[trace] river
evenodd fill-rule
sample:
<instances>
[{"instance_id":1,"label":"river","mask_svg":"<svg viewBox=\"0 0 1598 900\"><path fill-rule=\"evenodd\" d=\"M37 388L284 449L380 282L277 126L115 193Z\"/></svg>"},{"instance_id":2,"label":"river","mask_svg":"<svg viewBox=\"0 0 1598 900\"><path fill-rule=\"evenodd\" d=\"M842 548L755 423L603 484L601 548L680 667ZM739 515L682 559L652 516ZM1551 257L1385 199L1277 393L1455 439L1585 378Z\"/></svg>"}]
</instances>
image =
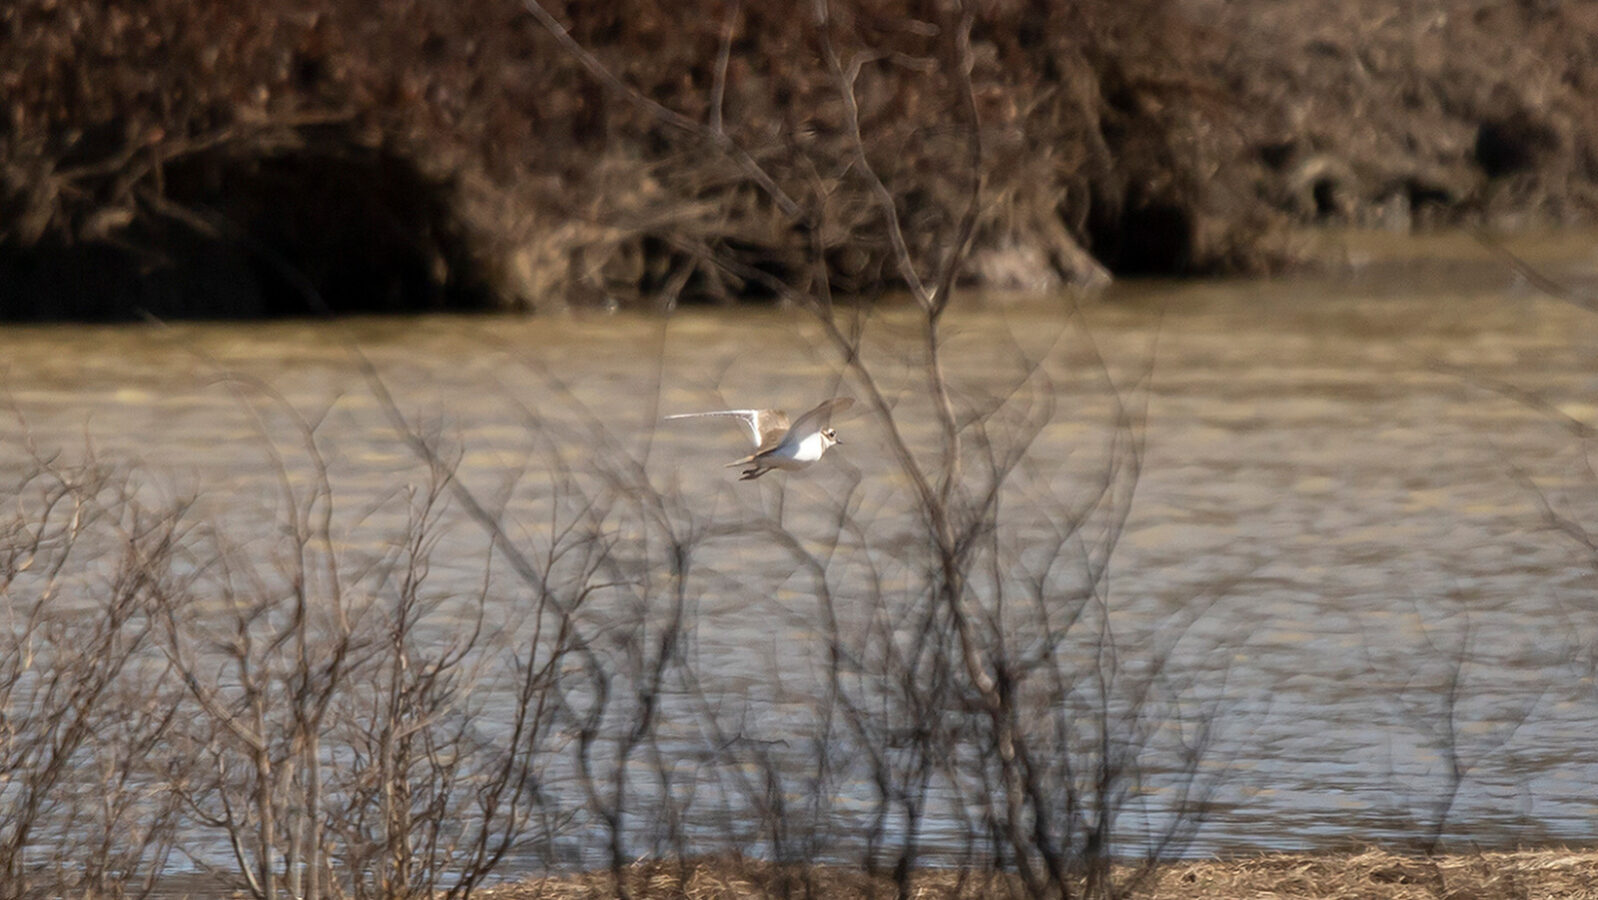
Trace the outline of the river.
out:
<instances>
[{"instance_id":1,"label":"river","mask_svg":"<svg viewBox=\"0 0 1598 900\"><path fill-rule=\"evenodd\" d=\"M1105 585L1104 602L1127 620L1127 638L1159 639L1160 623L1183 622L1169 667L1216 725L1203 770L1214 782L1191 854L1415 841L1442 815L1444 835L1485 846L1592 841L1598 816L1597 553L1551 526L1550 512L1598 531L1598 482L1591 460L1598 417L1598 316L1537 293L1487 252L1457 238L1391 248L1366 238L1342 250L1345 262L1322 274L1252 281L1125 283L1079 305L1063 297L995 297L966 301L948 316L945 352L958 403L976 409L1036 363L1054 407L1031 449L1039 468L1090 481L1105 466L1104 443L1117 399L1133 407L1144 442L1141 472ZM461 480L488 495L517 478L539 483L530 416L560 423L568 459L586 458L577 436L603 426L704 524L771 514L779 498L802 532L806 505L823 505L852 483L884 518L897 487L879 423L858 412L837 422L843 442L809 473L738 484L722 464L743 452L736 427L656 422L665 413L772 403L795 411L834 391L855 392L819 331L798 311L683 310L671 316L445 317L155 326L28 326L0 330L1 385L15 415L4 450L13 465L24 430L42 452L84 453L129 468L151 498L196 494L201 515L268 532L277 483L266 448L279 445L291 471L301 464L287 409L314 421L344 511L369 524L394 514L383 499L421 476L416 456L397 438L350 348L365 354L405 412L459 454ZM804 714L815 617L790 567L753 538L706 548L702 563L714 573L695 608L695 651L707 689L747 703L767 690L774 708ZM930 452L937 436L918 384L914 315L888 309L867 319L867 347L914 448ZM1598 264L1576 237L1515 245L1573 283L1598 280ZM482 569L447 552L482 537L468 525L453 529L433 574L450 591L470 595ZM761 725L770 741L782 741L780 714Z\"/></svg>"}]
</instances>

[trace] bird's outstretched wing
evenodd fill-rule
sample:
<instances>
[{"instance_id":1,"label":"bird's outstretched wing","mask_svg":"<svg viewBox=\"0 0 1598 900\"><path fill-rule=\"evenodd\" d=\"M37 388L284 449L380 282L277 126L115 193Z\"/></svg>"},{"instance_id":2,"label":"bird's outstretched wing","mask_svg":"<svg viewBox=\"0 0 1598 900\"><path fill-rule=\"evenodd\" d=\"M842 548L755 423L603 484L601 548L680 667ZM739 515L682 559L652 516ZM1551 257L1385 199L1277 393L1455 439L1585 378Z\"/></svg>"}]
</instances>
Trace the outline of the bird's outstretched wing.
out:
<instances>
[{"instance_id":1,"label":"bird's outstretched wing","mask_svg":"<svg viewBox=\"0 0 1598 900\"><path fill-rule=\"evenodd\" d=\"M853 405L855 401L852 397L836 397L825 401L800 416L788 431L801 440L810 434L829 426L833 415L847 409Z\"/></svg>"},{"instance_id":2,"label":"bird's outstretched wing","mask_svg":"<svg viewBox=\"0 0 1598 900\"><path fill-rule=\"evenodd\" d=\"M710 417L737 418L748 432L756 453L779 444L789 428L789 419L783 411L766 409L739 409L680 414L665 416L666 420Z\"/></svg>"}]
</instances>

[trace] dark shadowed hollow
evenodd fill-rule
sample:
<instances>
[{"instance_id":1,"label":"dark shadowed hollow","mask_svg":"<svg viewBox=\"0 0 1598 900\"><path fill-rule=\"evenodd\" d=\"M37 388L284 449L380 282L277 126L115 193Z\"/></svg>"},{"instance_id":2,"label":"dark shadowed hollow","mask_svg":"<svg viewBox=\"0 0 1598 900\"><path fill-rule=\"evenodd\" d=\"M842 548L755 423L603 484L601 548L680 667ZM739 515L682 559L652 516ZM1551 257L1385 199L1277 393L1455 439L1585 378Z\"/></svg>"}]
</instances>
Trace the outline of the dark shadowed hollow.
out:
<instances>
[{"instance_id":1,"label":"dark shadowed hollow","mask_svg":"<svg viewBox=\"0 0 1598 900\"><path fill-rule=\"evenodd\" d=\"M331 313L461 311L488 309L491 302L445 187L419 173L410 159L341 142L322 150L279 151L256 157L223 152L197 153L164 167L162 196L146 201L151 213L128 222L115 241L44 241L32 247L0 250L8 315L18 320L85 319L147 314L160 318L273 318Z\"/></svg>"}]
</instances>

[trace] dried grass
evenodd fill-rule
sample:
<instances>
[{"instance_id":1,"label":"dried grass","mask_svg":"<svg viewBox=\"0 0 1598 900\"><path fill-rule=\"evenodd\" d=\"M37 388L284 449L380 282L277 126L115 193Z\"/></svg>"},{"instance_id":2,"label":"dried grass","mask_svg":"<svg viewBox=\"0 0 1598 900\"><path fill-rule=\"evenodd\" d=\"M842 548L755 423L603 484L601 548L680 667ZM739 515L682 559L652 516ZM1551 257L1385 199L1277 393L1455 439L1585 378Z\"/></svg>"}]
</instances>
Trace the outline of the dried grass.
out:
<instances>
[{"instance_id":1,"label":"dried grass","mask_svg":"<svg viewBox=\"0 0 1598 900\"><path fill-rule=\"evenodd\" d=\"M1239 900L1246 898L1321 898L1327 900L1460 900L1598 898L1598 851L1561 849L1482 853L1421 857L1376 850L1345 853L1303 854L1284 853L1230 860L1168 863L1134 884L1123 896L1151 900ZM885 876L873 877L857 870L819 866L787 866L728 859L709 859L682 863L644 862L623 871L626 892L634 897L734 900L783 897L869 898L896 896L895 885ZM912 876L911 895L919 900L1023 896L1018 882L998 873L927 869ZM616 881L610 871L555 878L539 878L480 891L476 895L497 900L570 900L619 896ZM1129 879L1137 873L1128 868L1119 875Z\"/></svg>"},{"instance_id":2,"label":"dried grass","mask_svg":"<svg viewBox=\"0 0 1598 900\"><path fill-rule=\"evenodd\" d=\"M750 898L785 897L863 898L896 896L896 886L887 874L874 876L855 869L826 866L784 865L726 858L694 859L683 863L646 861L622 871L625 891L634 897L683 898L690 900L746 900ZM479 891L474 895L499 900L573 900L619 896L615 875L607 871L560 877L538 878ZM911 896L917 898L971 898L1022 895L1019 881L1001 873L946 870L925 870L912 875Z\"/></svg>"},{"instance_id":3,"label":"dried grass","mask_svg":"<svg viewBox=\"0 0 1598 900\"><path fill-rule=\"evenodd\" d=\"M1598 898L1598 852L1560 849L1444 855L1428 857L1408 856L1379 850L1334 854L1275 854L1239 860L1171 864L1160 869L1146 897L1229 898L1262 897L1303 898L1549 898Z\"/></svg>"}]
</instances>

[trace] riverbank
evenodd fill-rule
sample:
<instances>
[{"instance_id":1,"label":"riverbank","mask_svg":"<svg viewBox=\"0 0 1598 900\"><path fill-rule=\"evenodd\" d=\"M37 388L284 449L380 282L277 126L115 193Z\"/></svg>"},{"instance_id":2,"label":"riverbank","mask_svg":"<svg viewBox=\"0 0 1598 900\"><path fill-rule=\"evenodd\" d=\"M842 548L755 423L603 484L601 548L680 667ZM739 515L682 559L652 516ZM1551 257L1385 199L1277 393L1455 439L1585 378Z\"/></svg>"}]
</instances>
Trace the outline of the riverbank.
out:
<instances>
[{"instance_id":1,"label":"riverbank","mask_svg":"<svg viewBox=\"0 0 1598 900\"><path fill-rule=\"evenodd\" d=\"M250 317L341 311L670 307L680 302L767 302L789 291L870 295L903 283L902 252L928 272L968 228L967 283L1034 290L1098 284L1115 274L1204 275L1274 272L1298 262L1286 233L1302 226L1376 227L1399 233L1460 224L1508 229L1592 224L1598 211L1598 115L1587 100L1598 81L1598 13L1580 5L1526 4L1487 9L1470 0L1444 0L1421 9L1393 0L1141 0L1131 3L983 4L970 21L895 0L833 0L826 22L712 0L546 8L593 58L585 67L523 1L468 0L445 7L324 0L244 4L222 16L182 0L158 0L134 10L87 0L23 0L0 11L0 78L9 103L0 136L0 319ZM904 226L899 246L884 224L884 195ZM637 92L631 98L602 84L596 66ZM964 221L974 176L982 186L974 220Z\"/></svg>"},{"instance_id":2,"label":"riverbank","mask_svg":"<svg viewBox=\"0 0 1598 900\"><path fill-rule=\"evenodd\" d=\"M1127 884L1123 897L1145 900L1235 900L1249 897L1384 900L1425 900L1466 897L1478 900L1598 897L1598 851L1546 850L1413 856L1371 849L1344 853L1308 854L1284 853L1221 861L1187 861L1166 863L1144 872L1124 867L1116 875ZM839 899L895 896L896 885L887 877L871 878L857 872L817 867L783 867L744 861L713 861L688 864L652 863L629 867L624 874L627 891L634 897L683 897L692 900L748 900L793 896L820 896ZM615 879L609 872L558 878L543 878L485 889L473 895L491 900L577 900L617 896ZM919 900L1024 896L1016 882L991 873L939 871L918 872L911 880L911 895Z\"/></svg>"}]
</instances>

